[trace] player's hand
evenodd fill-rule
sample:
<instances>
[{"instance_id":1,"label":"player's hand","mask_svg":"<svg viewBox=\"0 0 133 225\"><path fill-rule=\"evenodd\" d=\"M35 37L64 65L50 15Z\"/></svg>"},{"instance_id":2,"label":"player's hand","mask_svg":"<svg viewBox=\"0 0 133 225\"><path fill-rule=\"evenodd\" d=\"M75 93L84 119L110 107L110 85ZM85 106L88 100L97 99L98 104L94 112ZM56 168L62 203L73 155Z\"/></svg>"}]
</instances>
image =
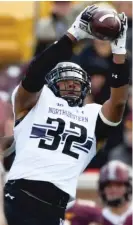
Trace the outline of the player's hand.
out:
<instances>
[{"instance_id":1,"label":"player's hand","mask_svg":"<svg viewBox=\"0 0 133 225\"><path fill-rule=\"evenodd\" d=\"M92 16L94 12L98 7L95 5L91 5L93 6L89 6L84 9L79 15L68 31L68 33L70 33L72 35L78 40L89 38L94 39L94 36L92 36L89 24L90 20L91 22Z\"/></svg>"},{"instance_id":2,"label":"player's hand","mask_svg":"<svg viewBox=\"0 0 133 225\"><path fill-rule=\"evenodd\" d=\"M121 14L119 14L119 15L121 22L121 29L119 37L111 43L111 47L113 55L114 54L122 55L126 54L126 44L127 32L128 26L127 21L127 17L124 12Z\"/></svg>"}]
</instances>

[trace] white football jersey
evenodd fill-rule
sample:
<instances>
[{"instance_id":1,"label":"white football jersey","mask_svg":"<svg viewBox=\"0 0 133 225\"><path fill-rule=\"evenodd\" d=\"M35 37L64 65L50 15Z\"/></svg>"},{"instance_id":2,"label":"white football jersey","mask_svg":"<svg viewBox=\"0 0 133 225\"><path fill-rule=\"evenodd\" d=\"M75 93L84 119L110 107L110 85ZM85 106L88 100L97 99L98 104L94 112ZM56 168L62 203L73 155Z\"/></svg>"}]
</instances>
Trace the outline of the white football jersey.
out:
<instances>
[{"instance_id":1,"label":"white football jersey","mask_svg":"<svg viewBox=\"0 0 133 225\"><path fill-rule=\"evenodd\" d=\"M107 207L103 208L102 214L105 219L109 221L112 225L123 225L127 217L131 214L132 214L133 210L133 206L132 202L129 206L129 207L122 215L118 215L114 213Z\"/></svg>"},{"instance_id":2,"label":"white football jersey","mask_svg":"<svg viewBox=\"0 0 133 225\"><path fill-rule=\"evenodd\" d=\"M99 110L101 109L101 105L95 104L89 104L82 107L70 107L67 102L63 99L55 96L53 92L45 85L44 85L39 99L37 103L26 116L14 129L14 136L16 144L16 156L13 164L8 176L8 180L25 178L29 180L46 181L50 182L69 194L71 198L71 200L75 198L77 182L79 176L84 170L96 153L95 125ZM13 107L14 105L14 98L16 90L15 89L12 97Z\"/></svg>"}]
</instances>

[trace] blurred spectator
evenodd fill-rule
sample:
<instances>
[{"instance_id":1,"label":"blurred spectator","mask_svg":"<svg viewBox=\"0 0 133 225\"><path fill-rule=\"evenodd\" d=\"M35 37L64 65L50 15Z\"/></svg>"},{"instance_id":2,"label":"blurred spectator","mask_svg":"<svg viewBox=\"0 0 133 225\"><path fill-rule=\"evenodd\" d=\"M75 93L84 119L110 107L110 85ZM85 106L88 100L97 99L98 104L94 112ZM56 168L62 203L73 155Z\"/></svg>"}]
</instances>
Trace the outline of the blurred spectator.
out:
<instances>
[{"instance_id":1,"label":"blurred spectator","mask_svg":"<svg viewBox=\"0 0 133 225\"><path fill-rule=\"evenodd\" d=\"M7 99L7 101L9 97L10 99L10 96L14 88L17 86L21 79L22 75L22 71L24 66L22 65L10 65L4 68L5 69L0 70L0 96L3 96L3 93L5 97L6 94L9 95Z\"/></svg>"},{"instance_id":2,"label":"blurred spectator","mask_svg":"<svg viewBox=\"0 0 133 225\"><path fill-rule=\"evenodd\" d=\"M10 115L5 122L4 129L4 134L5 136L9 136L13 135L13 128L14 122L13 117L14 116Z\"/></svg>"},{"instance_id":3,"label":"blurred spectator","mask_svg":"<svg viewBox=\"0 0 133 225\"><path fill-rule=\"evenodd\" d=\"M18 84L20 82L22 75L23 65L11 65L6 67L0 71L0 136L8 135L8 136L12 135L13 131L13 117L12 108L10 102L10 97L13 90Z\"/></svg>"},{"instance_id":4,"label":"blurred spectator","mask_svg":"<svg viewBox=\"0 0 133 225\"><path fill-rule=\"evenodd\" d=\"M47 18L43 18L38 21L36 29L37 45L35 51L35 55L39 53L43 50L50 44L54 41L57 40L65 33L69 26L69 14L72 6L72 2L70 1L54 1L52 7L51 15Z\"/></svg>"},{"instance_id":5,"label":"blurred spectator","mask_svg":"<svg viewBox=\"0 0 133 225\"><path fill-rule=\"evenodd\" d=\"M116 160L120 160L125 163L131 166L132 164L132 112L130 112L125 119L124 123L123 138L123 143L122 143L114 148L110 150L110 152L108 156L108 160L110 161L116 159Z\"/></svg>"},{"instance_id":6,"label":"blurred spectator","mask_svg":"<svg viewBox=\"0 0 133 225\"><path fill-rule=\"evenodd\" d=\"M130 86L129 91L128 101L127 104L127 108L129 112L132 111L132 86Z\"/></svg>"},{"instance_id":7,"label":"blurred spectator","mask_svg":"<svg viewBox=\"0 0 133 225\"><path fill-rule=\"evenodd\" d=\"M11 106L10 103L9 103L5 101L3 101L0 97L0 136L4 136L5 134L5 124L10 116L11 116L12 112Z\"/></svg>"}]
</instances>

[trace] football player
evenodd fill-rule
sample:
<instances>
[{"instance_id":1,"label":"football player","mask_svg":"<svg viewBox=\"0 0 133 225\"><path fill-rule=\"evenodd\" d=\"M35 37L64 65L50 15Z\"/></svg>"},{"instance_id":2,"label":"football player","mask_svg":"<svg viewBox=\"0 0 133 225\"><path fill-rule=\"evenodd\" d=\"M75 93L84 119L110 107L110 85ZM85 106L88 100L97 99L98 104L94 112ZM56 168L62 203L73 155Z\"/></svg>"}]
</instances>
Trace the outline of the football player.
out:
<instances>
[{"instance_id":1,"label":"football player","mask_svg":"<svg viewBox=\"0 0 133 225\"><path fill-rule=\"evenodd\" d=\"M127 64L125 59L126 57L126 42L127 18L122 12L121 17L121 30L120 35L115 41L111 42L111 46L113 55L112 66L112 75L110 79L111 94L109 99L102 106L97 104L89 104L83 105L86 95L91 92L91 84L89 76L81 67L76 64L68 62L71 57L73 47L77 41L89 38L94 38L88 30L89 24L92 17L92 13L98 8L94 5L86 8L76 19L74 23L63 37L41 53L41 54L34 58L28 68L25 76L18 87L16 87L12 95L12 100L15 124L14 125L14 135L16 146L16 155L12 166L9 172L7 182L5 186L5 213L9 225L48 225L59 225L64 219L65 211L67 203L75 199L77 182L79 176L89 163L96 153L96 140L98 135L104 134L108 135L121 122L128 94L128 88L129 78L126 73Z\"/></svg>"},{"instance_id":2,"label":"football player","mask_svg":"<svg viewBox=\"0 0 133 225\"><path fill-rule=\"evenodd\" d=\"M103 220L103 224L106 225L123 225L127 217L128 216L132 214L133 209L131 201L132 189L132 178L131 169L127 165L122 162L115 160L108 163L104 166L102 168L100 171L99 184L99 192L105 206L103 210L102 209Z\"/></svg>"},{"instance_id":3,"label":"football player","mask_svg":"<svg viewBox=\"0 0 133 225\"><path fill-rule=\"evenodd\" d=\"M64 225L101 225L102 221L101 209L98 207L97 207L95 202L91 201L84 200L80 199L77 199L72 206L68 207L66 211L65 217L65 221Z\"/></svg>"}]
</instances>

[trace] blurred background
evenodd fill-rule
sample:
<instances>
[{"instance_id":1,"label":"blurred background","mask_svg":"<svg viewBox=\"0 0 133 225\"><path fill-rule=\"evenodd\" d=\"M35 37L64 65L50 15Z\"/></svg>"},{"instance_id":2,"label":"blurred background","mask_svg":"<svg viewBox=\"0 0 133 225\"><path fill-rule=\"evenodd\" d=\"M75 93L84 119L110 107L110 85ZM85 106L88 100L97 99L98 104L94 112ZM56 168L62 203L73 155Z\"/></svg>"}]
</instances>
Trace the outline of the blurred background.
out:
<instances>
[{"instance_id":1,"label":"blurred background","mask_svg":"<svg viewBox=\"0 0 133 225\"><path fill-rule=\"evenodd\" d=\"M120 13L124 11L128 17L128 31L127 44L129 68L127 73L132 73L132 2L130 1L94 2L88 1L77 2L65 1L47 1L43 2L35 1L26 2L22 1L2 2L1 0L0 5L0 136L9 136L13 134L13 117L10 99L12 91L20 81L24 75L24 72L31 58L39 53L56 40L57 40L64 34L74 21L79 12L85 8L88 5L96 3L101 4L106 7L113 7ZM110 138L107 141L103 146L102 142L98 143L98 148L101 149L83 174L79 182L79 186L80 192L77 194L86 199L85 191L86 189L84 184L89 185L92 190L93 194L90 192L90 197L89 197L87 191L87 198L91 198L96 194L94 190L96 186L97 172L106 162L114 159L118 159L132 166L132 81L130 81L129 96L122 124ZM109 42L108 42L98 40L80 41L73 50L73 54L71 61L79 64L90 74L92 83L92 94L89 99L90 102L94 102L102 104L108 99L110 92L108 80L110 73L111 60L112 56ZM85 181L89 170L89 174L88 183Z\"/></svg>"}]
</instances>

